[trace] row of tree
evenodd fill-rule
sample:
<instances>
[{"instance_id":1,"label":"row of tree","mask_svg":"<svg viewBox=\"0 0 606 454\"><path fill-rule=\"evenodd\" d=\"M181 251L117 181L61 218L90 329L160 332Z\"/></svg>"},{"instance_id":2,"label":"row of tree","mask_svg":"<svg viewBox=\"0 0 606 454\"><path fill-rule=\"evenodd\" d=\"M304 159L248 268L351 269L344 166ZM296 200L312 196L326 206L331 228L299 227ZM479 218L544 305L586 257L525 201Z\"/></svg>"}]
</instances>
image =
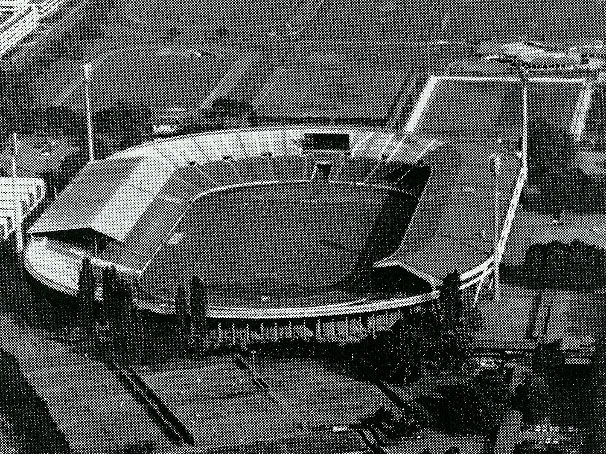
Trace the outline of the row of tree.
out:
<instances>
[{"instance_id":1,"label":"row of tree","mask_svg":"<svg viewBox=\"0 0 606 454\"><path fill-rule=\"evenodd\" d=\"M424 375L426 371L453 370L459 369L468 357L471 337L471 333L473 329L471 309L464 304L460 288L461 284L459 272L453 272L446 276L440 288L440 296L433 305L424 307L418 311L410 312L390 329L365 338L360 343L356 358L365 371L374 378L396 382L408 382L413 381Z\"/></svg>"},{"instance_id":2,"label":"row of tree","mask_svg":"<svg viewBox=\"0 0 606 454\"><path fill-rule=\"evenodd\" d=\"M588 244L578 240L574 240L570 243L564 243L557 241L546 243L533 244L526 251L524 262L521 268L521 280L525 285L535 288L557 288L581 291L595 290L606 287L606 250L596 246Z\"/></svg>"},{"instance_id":3,"label":"row of tree","mask_svg":"<svg viewBox=\"0 0 606 454\"><path fill-rule=\"evenodd\" d=\"M429 427L455 435L479 435L494 440L510 403L510 395L506 381L502 372L498 370L484 370L465 382L458 384L439 386L431 393L403 403L396 408L389 410L383 406L367 418L360 419L363 426L369 426L391 438L407 437Z\"/></svg>"},{"instance_id":4,"label":"row of tree","mask_svg":"<svg viewBox=\"0 0 606 454\"><path fill-rule=\"evenodd\" d=\"M565 364L564 354L561 348L561 341L555 341L548 343L539 343L532 354L532 371L526 375L521 383L516 387L512 401L512 407L522 413L524 423L531 425L541 424L550 415L553 405L553 392L558 386L558 382Z\"/></svg>"},{"instance_id":5,"label":"row of tree","mask_svg":"<svg viewBox=\"0 0 606 454\"><path fill-rule=\"evenodd\" d=\"M101 300L96 298L97 283L90 257L85 257L82 262L76 299L78 308L78 324L84 328L85 340L89 349L93 349L101 331L105 331L108 338L110 351L117 354L119 360L136 363L142 360L144 337L144 320L142 314L135 307L133 283L119 274L114 266L103 268L101 283ZM205 287L199 277L193 277L189 286L189 297L187 297L184 285L179 285L175 301L178 329L179 343L182 352L204 347L207 331L207 300Z\"/></svg>"}]
</instances>

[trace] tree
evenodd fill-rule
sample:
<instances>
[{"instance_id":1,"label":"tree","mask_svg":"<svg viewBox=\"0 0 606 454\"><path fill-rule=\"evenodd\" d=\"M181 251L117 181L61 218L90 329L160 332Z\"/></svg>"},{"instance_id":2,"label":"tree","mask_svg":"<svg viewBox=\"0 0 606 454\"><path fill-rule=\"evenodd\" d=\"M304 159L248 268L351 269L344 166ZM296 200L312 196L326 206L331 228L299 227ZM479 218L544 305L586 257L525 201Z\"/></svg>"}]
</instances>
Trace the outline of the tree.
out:
<instances>
[{"instance_id":1,"label":"tree","mask_svg":"<svg viewBox=\"0 0 606 454\"><path fill-rule=\"evenodd\" d=\"M102 318L108 321L118 319L120 312L119 302L117 298L117 272L115 266L104 267L102 274L102 299L103 303Z\"/></svg>"},{"instance_id":2,"label":"tree","mask_svg":"<svg viewBox=\"0 0 606 454\"><path fill-rule=\"evenodd\" d=\"M527 155L530 181L539 182L539 184L544 176L551 175L559 171L568 169L575 155L576 151L574 140L570 133L556 126L542 118L530 123L528 134L528 146Z\"/></svg>"},{"instance_id":3,"label":"tree","mask_svg":"<svg viewBox=\"0 0 606 454\"><path fill-rule=\"evenodd\" d=\"M438 347L435 352L439 352L439 362L441 367L445 369L451 369L460 367L468 357L470 340L469 326L464 316L466 314L471 315L470 311L465 309L462 296L460 275L457 271L453 271L446 276L440 288L440 293L438 302L441 314L442 324L442 329L440 330Z\"/></svg>"},{"instance_id":4,"label":"tree","mask_svg":"<svg viewBox=\"0 0 606 454\"><path fill-rule=\"evenodd\" d=\"M549 343L539 343L533 351L532 360L532 368L533 372L544 377L554 378L559 376L565 364L565 357L561 347L561 340L557 340Z\"/></svg>"},{"instance_id":5,"label":"tree","mask_svg":"<svg viewBox=\"0 0 606 454\"><path fill-rule=\"evenodd\" d=\"M191 315L188 303L186 297L185 287L179 284L175 298L175 305L176 313L179 325L180 335L180 339L185 346L190 345L191 337Z\"/></svg>"},{"instance_id":6,"label":"tree","mask_svg":"<svg viewBox=\"0 0 606 454\"><path fill-rule=\"evenodd\" d=\"M67 136L81 136L84 132L84 117L68 107L62 106L48 106L44 112L44 120L47 130L51 131L56 130Z\"/></svg>"},{"instance_id":7,"label":"tree","mask_svg":"<svg viewBox=\"0 0 606 454\"><path fill-rule=\"evenodd\" d=\"M113 334L115 351L117 351L121 361L130 363L137 362L139 357L140 348L142 341L141 335L142 333L140 320L134 304L133 291L131 283L124 279L118 278L116 282L116 300L119 305L119 317L114 325Z\"/></svg>"},{"instance_id":8,"label":"tree","mask_svg":"<svg viewBox=\"0 0 606 454\"><path fill-rule=\"evenodd\" d=\"M110 107L95 112L93 116L93 120L95 131L99 134L105 134L110 136L111 141L119 149L128 148L142 143L144 139L150 136L152 132L152 122L151 124L152 113L150 108L146 106L136 105L132 105L123 101L119 101ZM108 149L104 152L109 155L113 151L111 146L104 145Z\"/></svg>"},{"instance_id":9,"label":"tree","mask_svg":"<svg viewBox=\"0 0 606 454\"><path fill-rule=\"evenodd\" d=\"M197 338L206 337L208 332L208 323L207 319L208 301L205 288L200 278L195 276L191 279L190 286L190 300L191 322Z\"/></svg>"},{"instance_id":10,"label":"tree","mask_svg":"<svg viewBox=\"0 0 606 454\"><path fill-rule=\"evenodd\" d=\"M534 286L537 285L541 287L545 285L546 263L546 247L542 244L532 244L527 250L525 256L523 268L525 277L530 286Z\"/></svg>"},{"instance_id":11,"label":"tree","mask_svg":"<svg viewBox=\"0 0 606 454\"><path fill-rule=\"evenodd\" d=\"M91 334L95 320L95 292L96 284L90 257L86 256L82 259L82 263L79 276L77 299L81 323L87 328L87 334Z\"/></svg>"},{"instance_id":12,"label":"tree","mask_svg":"<svg viewBox=\"0 0 606 454\"><path fill-rule=\"evenodd\" d=\"M438 301L441 314L441 320L447 330L451 330L461 325L463 321L463 303L462 294L460 288L461 284L460 275L457 270L446 275L440 287L440 292Z\"/></svg>"},{"instance_id":13,"label":"tree","mask_svg":"<svg viewBox=\"0 0 606 454\"><path fill-rule=\"evenodd\" d=\"M522 413L524 422L528 424L540 424L548 414L551 407L551 400L549 392L549 388L543 377L529 375L516 387L512 404L514 408L518 410Z\"/></svg>"},{"instance_id":14,"label":"tree","mask_svg":"<svg viewBox=\"0 0 606 454\"><path fill-rule=\"evenodd\" d=\"M484 434L490 437L494 437L504 418L505 413L509 404L509 393L505 382L502 375L496 371L489 370L481 372L464 387L464 403L467 413L464 417L471 428L477 433Z\"/></svg>"}]
</instances>

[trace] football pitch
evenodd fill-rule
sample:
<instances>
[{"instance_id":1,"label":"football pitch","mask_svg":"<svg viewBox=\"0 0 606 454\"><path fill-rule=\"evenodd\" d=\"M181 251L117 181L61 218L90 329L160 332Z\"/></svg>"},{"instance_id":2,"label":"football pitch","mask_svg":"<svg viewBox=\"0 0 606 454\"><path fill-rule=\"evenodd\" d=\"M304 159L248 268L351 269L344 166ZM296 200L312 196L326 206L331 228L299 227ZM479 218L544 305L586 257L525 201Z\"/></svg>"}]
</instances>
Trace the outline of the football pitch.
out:
<instances>
[{"instance_id":1,"label":"football pitch","mask_svg":"<svg viewBox=\"0 0 606 454\"><path fill-rule=\"evenodd\" d=\"M395 249L406 228L405 222L390 223L389 238L371 239L371 232L383 221L383 217L397 215L412 203L408 198L381 189L344 184L311 183L263 186L218 192L202 198L180 228L188 232L182 250L190 256L180 262L197 269L184 271L184 275L196 271L207 282L212 302L214 293L235 297L240 294L258 299L260 295L277 296L275 304L279 304L279 297L305 296L337 290L348 290L340 287L361 263L368 267L366 256L376 240L389 242ZM311 298L308 304L315 304Z\"/></svg>"},{"instance_id":2,"label":"football pitch","mask_svg":"<svg viewBox=\"0 0 606 454\"><path fill-rule=\"evenodd\" d=\"M464 137L470 140L479 140L489 138L499 138L514 139L521 136L522 103L520 82L511 78L469 78L468 77L440 77L435 79L435 85L416 125L415 132L430 136L447 137ZM584 85L582 80L561 80L545 78L530 80L528 92L529 121L545 120L564 131L570 131L576 107Z\"/></svg>"}]
</instances>

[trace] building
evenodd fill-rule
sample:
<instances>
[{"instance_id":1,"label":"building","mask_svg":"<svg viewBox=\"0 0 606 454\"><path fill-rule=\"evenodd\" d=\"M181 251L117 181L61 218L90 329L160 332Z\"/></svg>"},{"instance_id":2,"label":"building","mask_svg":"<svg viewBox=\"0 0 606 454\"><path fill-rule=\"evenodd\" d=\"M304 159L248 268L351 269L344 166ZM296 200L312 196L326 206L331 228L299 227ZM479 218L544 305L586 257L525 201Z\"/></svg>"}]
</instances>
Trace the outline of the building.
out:
<instances>
[{"instance_id":1,"label":"building","mask_svg":"<svg viewBox=\"0 0 606 454\"><path fill-rule=\"evenodd\" d=\"M36 178L16 178L14 187L13 184L13 179L8 177L0 177L0 238L5 241L15 231L17 219L24 219L34 210L38 207L45 197L45 186L43 180ZM15 200L15 195L19 202L18 209ZM19 214L16 210L20 210Z\"/></svg>"}]
</instances>

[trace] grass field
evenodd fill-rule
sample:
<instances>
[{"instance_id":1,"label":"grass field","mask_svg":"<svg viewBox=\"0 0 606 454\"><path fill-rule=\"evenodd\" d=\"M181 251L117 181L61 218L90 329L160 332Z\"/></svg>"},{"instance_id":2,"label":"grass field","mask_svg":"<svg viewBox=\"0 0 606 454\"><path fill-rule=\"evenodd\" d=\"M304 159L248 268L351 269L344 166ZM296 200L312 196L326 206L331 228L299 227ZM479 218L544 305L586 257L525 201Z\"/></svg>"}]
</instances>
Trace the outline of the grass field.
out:
<instances>
[{"instance_id":1,"label":"grass field","mask_svg":"<svg viewBox=\"0 0 606 454\"><path fill-rule=\"evenodd\" d=\"M482 139L489 137L518 138L521 133L521 93L519 84L512 82L489 81L485 82L453 80L440 80L437 85L415 131L426 135L443 137L462 136L471 139ZM544 119L566 131L570 130L574 111L583 84L577 83L531 83L529 87L529 111L530 121L537 119Z\"/></svg>"},{"instance_id":2,"label":"grass field","mask_svg":"<svg viewBox=\"0 0 606 454\"><path fill-rule=\"evenodd\" d=\"M391 89L394 80L405 79L404 75L421 68L439 74L450 61L468 56L476 41L484 39L516 39L520 36L536 39L577 42L602 37L602 30L590 17L600 17L605 13L603 4L585 1L573 5L562 1L555 4L544 0L518 8L503 0L459 1L446 5L435 0L393 2L386 0L367 2L356 0L338 0L327 2L318 11L318 17L304 17L316 10L297 3L273 0L253 4L231 0L219 4L204 0L186 1L133 0L119 4L108 12L107 18L99 17L102 37L72 44L65 56L42 71L36 84L35 96L43 103L54 99L73 85L81 64L114 49L171 47L179 49L213 48L232 56L262 45L270 46L272 57L284 58L287 67L310 57L344 63L344 73L358 74L368 81L367 86L356 81L358 76L347 76L349 83L340 89L331 78L331 71L324 68L316 75L332 86L320 93L324 101L316 100L311 110L335 110L339 104L351 105L354 99L362 106L373 106L383 93ZM221 75L221 64L207 66L204 61L191 61L192 55L176 56L157 61L141 57L136 50L109 59L98 73L97 87L111 93L97 93L97 107L119 92L124 99L149 100L155 106L178 104L196 104L207 90L206 85ZM268 31L284 28L286 23L306 25L294 42L278 42L268 38ZM310 72L310 81L316 88L302 95L300 100L290 100L291 109L308 111L306 99L316 97L323 83ZM267 77L272 66L269 62L261 77ZM225 36L217 40L217 30L223 27ZM263 84L259 79L251 90L258 91ZM255 95L249 93L243 97L252 99ZM308 81L301 80L300 85L309 85ZM383 75L375 77L370 74L378 72Z\"/></svg>"},{"instance_id":3,"label":"grass field","mask_svg":"<svg viewBox=\"0 0 606 454\"><path fill-rule=\"evenodd\" d=\"M317 117L340 118L364 118L381 119L386 118L401 86L406 85L409 77L406 67L393 67L384 69L376 65L371 66L350 64L342 61L338 56L326 57L316 55L282 68L270 77L256 108L259 114L269 116L281 116L294 118Z\"/></svg>"},{"instance_id":4,"label":"grass field","mask_svg":"<svg viewBox=\"0 0 606 454\"><path fill-rule=\"evenodd\" d=\"M248 374L237 368L229 357L213 357L201 362L179 362L165 365L159 370L146 370L140 371L147 383L164 399L167 404L185 424L198 442L198 446L206 448L225 446L249 445L260 440L277 440L290 437L307 437L323 427L357 422L358 418L374 410L386 401L380 392L368 384L356 381L322 366L313 360L297 359L279 361L256 358L254 365L257 371L269 384L272 397L256 388Z\"/></svg>"},{"instance_id":5,"label":"grass field","mask_svg":"<svg viewBox=\"0 0 606 454\"><path fill-rule=\"evenodd\" d=\"M193 275L202 276L207 284L211 304L229 305L232 296L236 305L246 304L242 300L253 299L256 305L280 304L280 298L318 294L348 289L341 285L372 250L376 241L369 239L371 232L382 222L382 217L400 213L400 205L407 207L412 203L395 195L389 195L384 191L339 184L307 184L298 184L263 186L218 192L199 200L181 222L180 229L187 233L177 248L165 248L145 272L143 279L153 288L177 284L178 278L168 282L166 278L174 273L175 263L184 264L177 271L186 282ZM390 225L390 229L377 241L390 242L394 249L404 233L405 223ZM276 296L275 301L262 303L261 296ZM315 304L319 301L298 299L299 304ZM388 215L383 211L384 206L397 205ZM247 297L238 302L239 294ZM179 254L177 262L173 254Z\"/></svg>"}]
</instances>

